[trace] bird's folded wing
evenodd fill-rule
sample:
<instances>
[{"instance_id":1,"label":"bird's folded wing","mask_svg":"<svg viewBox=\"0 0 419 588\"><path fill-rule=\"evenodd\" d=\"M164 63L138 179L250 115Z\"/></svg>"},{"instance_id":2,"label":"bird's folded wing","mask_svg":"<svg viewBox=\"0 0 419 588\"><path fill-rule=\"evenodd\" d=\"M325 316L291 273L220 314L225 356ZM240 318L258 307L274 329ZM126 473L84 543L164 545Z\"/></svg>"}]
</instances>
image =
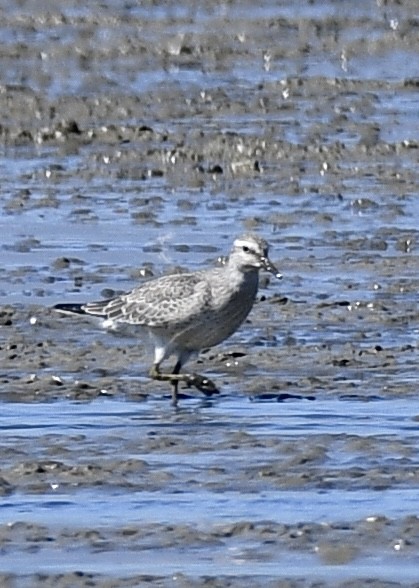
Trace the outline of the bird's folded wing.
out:
<instances>
[{"instance_id":1,"label":"bird's folded wing","mask_svg":"<svg viewBox=\"0 0 419 588\"><path fill-rule=\"evenodd\" d=\"M180 326L191 321L211 306L211 289L208 281L198 274L180 274L161 277L144 284L127 293L112 299L85 304L83 308L86 313L103 316L114 321L155 328L168 328L172 325Z\"/></svg>"}]
</instances>

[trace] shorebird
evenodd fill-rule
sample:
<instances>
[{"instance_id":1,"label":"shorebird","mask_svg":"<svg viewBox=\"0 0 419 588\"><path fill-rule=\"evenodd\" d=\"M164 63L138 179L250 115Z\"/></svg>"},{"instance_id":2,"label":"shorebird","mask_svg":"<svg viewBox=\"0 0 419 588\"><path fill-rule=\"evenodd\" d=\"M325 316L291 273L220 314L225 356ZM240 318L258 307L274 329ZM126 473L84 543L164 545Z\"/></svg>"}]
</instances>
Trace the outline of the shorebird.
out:
<instances>
[{"instance_id":1,"label":"shorebird","mask_svg":"<svg viewBox=\"0 0 419 588\"><path fill-rule=\"evenodd\" d=\"M57 304L54 308L61 312L96 316L103 319L107 327L123 323L137 326L147 332L154 345L154 360L149 376L155 380L171 382L172 386L172 404L177 406L179 382L184 382L188 387L193 386L208 396L219 392L213 381L198 374L182 372L182 368L189 358L201 350L217 345L234 333L247 317L253 306L258 291L259 271L263 269L273 274L278 278L282 277L268 257L268 242L254 234L245 234L235 239L230 253L221 266L185 273L162 276L144 283L128 292L106 300L76 304L71 303ZM161 363L173 355L177 359L172 373L161 371Z\"/></svg>"}]
</instances>

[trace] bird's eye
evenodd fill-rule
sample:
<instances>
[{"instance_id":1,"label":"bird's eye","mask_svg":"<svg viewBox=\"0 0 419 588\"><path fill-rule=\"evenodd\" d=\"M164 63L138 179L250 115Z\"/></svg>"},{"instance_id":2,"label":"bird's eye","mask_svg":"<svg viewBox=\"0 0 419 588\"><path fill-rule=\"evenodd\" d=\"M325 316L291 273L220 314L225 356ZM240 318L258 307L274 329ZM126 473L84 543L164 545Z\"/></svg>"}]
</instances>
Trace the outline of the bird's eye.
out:
<instances>
[{"instance_id":1,"label":"bird's eye","mask_svg":"<svg viewBox=\"0 0 419 588\"><path fill-rule=\"evenodd\" d=\"M242 250L244 250L242 251L246 253L250 252L250 248L247 246L243 246Z\"/></svg>"}]
</instances>

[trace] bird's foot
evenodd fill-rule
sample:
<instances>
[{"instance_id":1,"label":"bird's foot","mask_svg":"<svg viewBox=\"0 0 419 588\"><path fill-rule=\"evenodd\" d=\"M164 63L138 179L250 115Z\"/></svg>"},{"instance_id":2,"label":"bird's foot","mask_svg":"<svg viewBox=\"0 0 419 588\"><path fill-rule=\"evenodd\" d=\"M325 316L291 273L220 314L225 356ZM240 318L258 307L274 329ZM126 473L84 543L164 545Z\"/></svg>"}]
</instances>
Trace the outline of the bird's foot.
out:
<instances>
[{"instance_id":1,"label":"bird's foot","mask_svg":"<svg viewBox=\"0 0 419 588\"><path fill-rule=\"evenodd\" d=\"M181 374L175 373L169 374L160 372L157 366L153 365L150 371L150 377L159 381L170 381L173 387L172 400L173 405L177 405L177 395L179 382L184 382L188 388L194 387L207 396L211 396L219 393L219 391L215 384L209 379L196 373L188 374Z\"/></svg>"},{"instance_id":2,"label":"bird's foot","mask_svg":"<svg viewBox=\"0 0 419 588\"><path fill-rule=\"evenodd\" d=\"M218 394L219 390L213 382L209 379L205 377L198 374L192 373L194 374L189 374L185 375L185 382L188 387L193 387L192 386L196 388L207 396L211 396L214 394Z\"/></svg>"}]
</instances>

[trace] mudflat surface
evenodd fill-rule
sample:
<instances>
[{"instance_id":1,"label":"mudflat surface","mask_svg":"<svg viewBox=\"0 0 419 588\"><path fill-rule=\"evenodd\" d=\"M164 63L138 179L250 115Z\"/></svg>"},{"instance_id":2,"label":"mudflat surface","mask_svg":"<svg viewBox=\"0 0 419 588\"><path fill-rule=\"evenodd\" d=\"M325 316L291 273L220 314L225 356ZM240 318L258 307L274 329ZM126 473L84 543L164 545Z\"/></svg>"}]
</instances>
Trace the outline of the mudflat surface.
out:
<instances>
[{"instance_id":1,"label":"mudflat surface","mask_svg":"<svg viewBox=\"0 0 419 588\"><path fill-rule=\"evenodd\" d=\"M185 2L172 3L72 2L10 2L3 8L0 29L0 174L2 186L0 226L0 455L0 583L7 588L148 586L374 587L419 586L419 450L418 349L419 87L417 56L419 17L416 0L349 2ZM235 235L250 229L271 242L271 256L284 276L281 282L263 275L259 298L246 324L224 344L202 354L191 368L216 380L222 394L209 400L187 389L178 409L171 408L167 386L149 381L150 350L132 333L110 334L82 318L61 317L51 310L52 304L98 299L164 273L209 266L228 251Z\"/></svg>"}]
</instances>

